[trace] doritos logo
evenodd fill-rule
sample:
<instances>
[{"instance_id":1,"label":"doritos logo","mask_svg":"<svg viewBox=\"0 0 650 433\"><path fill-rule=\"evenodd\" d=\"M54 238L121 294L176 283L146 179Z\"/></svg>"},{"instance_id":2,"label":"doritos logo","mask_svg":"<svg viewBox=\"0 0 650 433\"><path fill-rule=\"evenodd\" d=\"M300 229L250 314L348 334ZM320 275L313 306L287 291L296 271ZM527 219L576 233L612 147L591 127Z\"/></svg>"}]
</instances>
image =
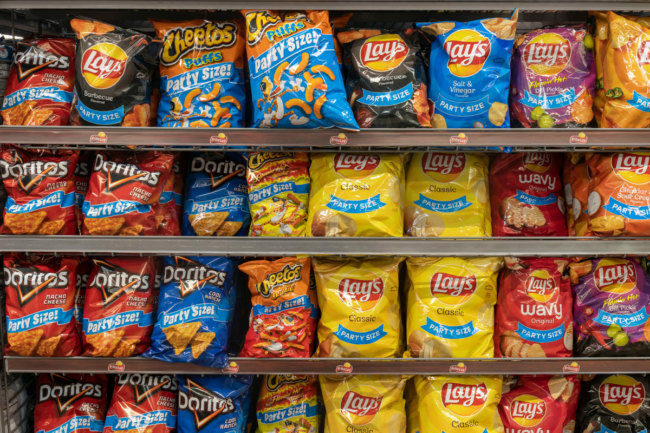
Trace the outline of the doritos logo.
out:
<instances>
[{"instance_id":1,"label":"doritos logo","mask_svg":"<svg viewBox=\"0 0 650 433\"><path fill-rule=\"evenodd\" d=\"M432 275L430 286L432 296L436 297L443 302L450 305L457 305L466 302L473 294L477 286L477 280L475 276L470 274L466 275L458 275L441 272L437 272Z\"/></svg>"},{"instance_id":2,"label":"doritos logo","mask_svg":"<svg viewBox=\"0 0 650 433\"><path fill-rule=\"evenodd\" d=\"M17 71L18 79L22 80L34 73L47 68L52 69L67 70L70 66L70 57L63 55L58 55L50 52L36 45L32 45L28 43L18 42L17 51L14 57L14 62L17 66Z\"/></svg>"},{"instance_id":3,"label":"doritos logo","mask_svg":"<svg viewBox=\"0 0 650 433\"><path fill-rule=\"evenodd\" d=\"M481 382L470 384L451 382L446 382L442 388L442 402L445 407L455 413L462 416L470 416L479 412L487 402L488 392L487 386Z\"/></svg>"},{"instance_id":4,"label":"doritos logo","mask_svg":"<svg viewBox=\"0 0 650 433\"><path fill-rule=\"evenodd\" d=\"M251 46L256 45L262 38L266 29L281 21L281 16L273 15L266 11L252 11L245 14L248 23L247 34L247 43Z\"/></svg>"},{"instance_id":5,"label":"doritos logo","mask_svg":"<svg viewBox=\"0 0 650 433\"><path fill-rule=\"evenodd\" d=\"M359 311L368 311L375 307L384 294L384 281L379 277L375 276L375 278L369 279L345 278L341 279L338 286L338 294L340 299L347 305Z\"/></svg>"},{"instance_id":6,"label":"doritos logo","mask_svg":"<svg viewBox=\"0 0 650 433\"><path fill-rule=\"evenodd\" d=\"M94 45L83 53L81 63L81 73L89 86L98 89L107 89L115 85L122 77L126 69L126 65L128 56L123 49L113 43L103 42Z\"/></svg>"},{"instance_id":7,"label":"doritos logo","mask_svg":"<svg viewBox=\"0 0 650 433\"><path fill-rule=\"evenodd\" d=\"M603 292L607 292L617 294L623 294L633 290L636 286L637 279L636 270L634 264L624 259L603 259L598 264L594 273L593 279L597 289Z\"/></svg>"},{"instance_id":8,"label":"doritos logo","mask_svg":"<svg viewBox=\"0 0 650 433\"><path fill-rule=\"evenodd\" d=\"M555 281L547 271L538 269L532 272L525 281L524 285L526 293L529 297L539 302L548 302L553 296L557 288Z\"/></svg>"},{"instance_id":9,"label":"doritos logo","mask_svg":"<svg viewBox=\"0 0 650 433\"><path fill-rule=\"evenodd\" d=\"M378 393L375 389L367 386L363 386L348 391L343 395L340 408L341 412L348 420L351 424L358 425L363 425L371 422L379 411L381 407L383 396Z\"/></svg>"},{"instance_id":10,"label":"doritos logo","mask_svg":"<svg viewBox=\"0 0 650 433\"><path fill-rule=\"evenodd\" d=\"M143 275L131 273L123 270L108 261L100 260L92 260L101 270L97 272L90 284L90 286L98 289L102 296L104 308L123 295L137 291L147 291L150 287L149 275Z\"/></svg>"},{"instance_id":11,"label":"doritos logo","mask_svg":"<svg viewBox=\"0 0 650 433\"><path fill-rule=\"evenodd\" d=\"M244 178L246 173L246 168L244 164L238 163L232 160L222 159L224 160L207 160L203 157L197 156L192 159L190 170L194 173L204 173L210 177L210 186L212 190L216 189L230 180L235 177Z\"/></svg>"},{"instance_id":12,"label":"doritos logo","mask_svg":"<svg viewBox=\"0 0 650 433\"><path fill-rule=\"evenodd\" d=\"M646 39L640 41L638 46L637 53L637 60L640 67L647 70L650 65L650 40Z\"/></svg>"},{"instance_id":13,"label":"doritos logo","mask_svg":"<svg viewBox=\"0 0 650 433\"><path fill-rule=\"evenodd\" d=\"M136 182L148 185L152 187L157 186L160 181L161 173L142 170L133 164L117 163L113 161L106 161L101 153L97 153L94 168L95 171L104 173L106 176L106 191L112 191L130 183Z\"/></svg>"},{"instance_id":14,"label":"doritos logo","mask_svg":"<svg viewBox=\"0 0 650 433\"><path fill-rule=\"evenodd\" d=\"M21 306L26 304L45 289L60 289L67 288L69 284L69 272L65 270L54 273L52 272L44 272L37 269L27 268L10 268L4 267L4 282L5 286L12 287L17 290L19 297L19 301Z\"/></svg>"},{"instance_id":15,"label":"doritos logo","mask_svg":"<svg viewBox=\"0 0 650 433\"><path fill-rule=\"evenodd\" d=\"M523 59L524 63L530 70L539 75L550 76L560 73L568 65L571 55L571 47L569 41L565 39L556 33L542 33L531 40L523 49Z\"/></svg>"},{"instance_id":16,"label":"doritos logo","mask_svg":"<svg viewBox=\"0 0 650 433\"><path fill-rule=\"evenodd\" d=\"M5 179L11 178L15 179L19 188L27 193L31 192L35 188L46 178L63 178L67 176L69 172L69 161L65 160L56 162L52 161L30 161L26 163L22 163L18 162L11 164L4 160L0 160L0 178Z\"/></svg>"},{"instance_id":17,"label":"doritos logo","mask_svg":"<svg viewBox=\"0 0 650 433\"><path fill-rule=\"evenodd\" d=\"M178 283L180 296L185 297L197 290L201 289L204 285L209 284L222 288L226 281L227 273L223 271L218 271L207 267L199 263L184 257L175 257L176 266L165 266L163 274L163 284L174 282Z\"/></svg>"},{"instance_id":18,"label":"doritos logo","mask_svg":"<svg viewBox=\"0 0 650 433\"><path fill-rule=\"evenodd\" d=\"M551 155L547 153L539 152L527 152L529 153L524 153L522 157L524 165L526 169L538 173L543 173L547 171L551 165Z\"/></svg>"},{"instance_id":19,"label":"doritos logo","mask_svg":"<svg viewBox=\"0 0 650 433\"><path fill-rule=\"evenodd\" d=\"M289 285L300 280L301 278L302 264L287 264L278 272L268 274L261 282L256 284L256 288L263 297L271 297L272 299L276 299L288 292L293 291L293 286ZM283 289L278 292L274 292L274 288L283 286Z\"/></svg>"},{"instance_id":20,"label":"doritos logo","mask_svg":"<svg viewBox=\"0 0 650 433\"><path fill-rule=\"evenodd\" d=\"M396 34L384 34L371 37L366 40L362 46L360 52L360 59L364 66L376 71L384 72L389 71L399 66L407 56L409 51L408 47L404 41Z\"/></svg>"},{"instance_id":21,"label":"doritos logo","mask_svg":"<svg viewBox=\"0 0 650 433\"><path fill-rule=\"evenodd\" d=\"M163 39L163 45L160 57L161 64L165 66L171 66L178 62L186 53L194 51L209 50L214 50L229 47L235 44L237 32L237 26L233 23L216 23L209 21L200 26L194 27L179 27L169 30L165 35ZM185 65L186 70L192 67L191 62Z\"/></svg>"},{"instance_id":22,"label":"doritos logo","mask_svg":"<svg viewBox=\"0 0 650 433\"><path fill-rule=\"evenodd\" d=\"M187 377L187 392L181 391L178 396L178 406L179 410L186 410L191 412L194 416L195 425L198 431L210 424L210 422L219 416L234 412L236 408L233 399L224 397L215 392L209 390Z\"/></svg>"},{"instance_id":23,"label":"doritos logo","mask_svg":"<svg viewBox=\"0 0 650 433\"><path fill-rule=\"evenodd\" d=\"M178 391L178 382L175 376L167 375L133 374L128 374L124 375L118 375L117 382L118 387L127 385L133 387L134 395L136 405L146 401L160 390L164 390L174 392Z\"/></svg>"},{"instance_id":24,"label":"doritos logo","mask_svg":"<svg viewBox=\"0 0 650 433\"><path fill-rule=\"evenodd\" d=\"M644 184L650 182L650 155L627 153L616 153L612 159L612 164L615 174L624 180L636 184Z\"/></svg>"},{"instance_id":25,"label":"doritos logo","mask_svg":"<svg viewBox=\"0 0 650 433\"><path fill-rule=\"evenodd\" d=\"M468 77L473 75L480 71L490 54L491 45L490 40L474 30L464 29L452 33L446 39L443 46L449 58L447 66L449 70L453 75L461 77Z\"/></svg>"},{"instance_id":26,"label":"doritos logo","mask_svg":"<svg viewBox=\"0 0 650 433\"><path fill-rule=\"evenodd\" d=\"M41 384L38 388L38 402L41 403L51 400L55 401L59 416L75 406L74 405L77 401L85 397L101 398L103 393L103 388L101 384L85 383L80 382L67 378L62 375L52 375L54 384Z\"/></svg>"},{"instance_id":27,"label":"doritos logo","mask_svg":"<svg viewBox=\"0 0 650 433\"><path fill-rule=\"evenodd\" d=\"M267 375L264 382L266 389L272 392L277 390L281 388L282 386L302 383L306 383L310 380L307 376L285 375Z\"/></svg>"},{"instance_id":28,"label":"doritos logo","mask_svg":"<svg viewBox=\"0 0 650 433\"><path fill-rule=\"evenodd\" d=\"M378 155L365 155L357 154L337 153L334 159L334 170L346 178L362 178L369 175L378 167L381 160Z\"/></svg>"},{"instance_id":29,"label":"doritos logo","mask_svg":"<svg viewBox=\"0 0 650 433\"><path fill-rule=\"evenodd\" d=\"M602 405L615 414L624 415L630 415L637 411L641 406L645 399L645 390L642 383L627 375L612 375L604 380L599 387L599 398Z\"/></svg>"},{"instance_id":30,"label":"doritos logo","mask_svg":"<svg viewBox=\"0 0 650 433\"><path fill-rule=\"evenodd\" d=\"M510 406L511 417L515 422L523 427L532 427L540 423L544 418L546 411L546 403L541 399L532 395L525 394L516 397L512 402Z\"/></svg>"},{"instance_id":31,"label":"doritos logo","mask_svg":"<svg viewBox=\"0 0 650 433\"><path fill-rule=\"evenodd\" d=\"M454 180L463 172L466 162L466 158L463 153L451 154L428 152L423 155L422 162L422 170L425 173L435 181L442 182L450 182Z\"/></svg>"}]
</instances>

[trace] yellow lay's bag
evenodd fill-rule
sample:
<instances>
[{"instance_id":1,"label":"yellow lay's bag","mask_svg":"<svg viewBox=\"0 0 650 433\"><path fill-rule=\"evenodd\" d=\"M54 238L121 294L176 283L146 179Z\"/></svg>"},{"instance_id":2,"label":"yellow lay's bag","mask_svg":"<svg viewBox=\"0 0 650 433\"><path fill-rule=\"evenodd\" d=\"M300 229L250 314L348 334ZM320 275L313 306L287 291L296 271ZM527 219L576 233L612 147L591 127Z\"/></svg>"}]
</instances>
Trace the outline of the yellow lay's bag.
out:
<instances>
[{"instance_id":1,"label":"yellow lay's bag","mask_svg":"<svg viewBox=\"0 0 650 433\"><path fill-rule=\"evenodd\" d=\"M421 430L419 416L417 394L415 387L414 379L412 378L406 382L404 397L405 395L407 423L406 432L409 433L420 433Z\"/></svg>"},{"instance_id":2,"label":"yellow lay's bag","mask_svg":"<svg viewBox=\"0 0 650 433\"><path fill-rule=\"evenodd\" d=\"M318 300L322 315L318 325L318 339L320 344L316 355L322 357L363 357L380 358L399 357L402 353L402 344L401 333L402 327L399 298L399 264L403 258L381 258L359 259L354 258L342 259L313 259L313 267L317 286Z\"/></svg>"},{"instance_id":3,"label":"yellow lay's bag","mask_svg":"<svg viewBox=\"0 0 650 433\"><path fill-rule=\"evenodd\" d=\"M309 201L308 236L333 236L337 237L352 236L364 237L381 236L402 236L404 163L402 154L370 154L328 153L313 155L310 171L312 182Z\"/></svg>"},{"instance_id":4,"label":"yellow lay's bag","mask_svg":"<svg viewBox=\"0 0 650 433\"><path fill-rule=\"evenodd\" d=\"M262 381L256 407L257 417L257 426L256 433L317 433L319 429L320 411L318 399L317 379L313 376L281 375L266 375Z\"/></svg>"},{"instance_id":5,"label":"yellow lay's bag","mask_svg":"<svg viewBox=\"0 0 650 433\"><path fill-rule=\"evenodd\" d=\"M344 433L348 432L365 433L406 433L406 425L405 402L403 395L406 378L394 375L386 376L369 376L365 375L343 376L324 376L320 375L320 382L326 410L324 433Z\"/></svg>"},{"instance_id":6,"label":"yellow lay's bag","mask_svg":"<svg viewBox=\"0 0 650 433\"><path fill-rule=\"evenodd\" d=\"M502 378L497 376L417 376L415 380L419 409L421 432L431 433L504 433L504 428L498 410L502 392Z\"/></svg>"},{"instance_id":7,"label":"yellow lay's bag","mask_svg":"<svg viewBox=\"0 0 650 433\"><path fill-rule=\"evenodd\" d=\"M408 236L482 237L491 236L491 219L487 178L489 170L489 159L486 155L466 153L445 153L427 152L414 154L410 162L406 176L405 213L404 231Z\"/></svg>"},{"instance_id":8,"label":"yellow lay's bag","mask_svg":"<svg viewBox=\"0 0 650 433\"><path fill-rule=\"evenodd\" d=\"M504 261L500 258L477 258L469 259L450 257L446 258L408 258L407 263L409 284L407 307L407 339L410 356L424 358L494 358L493 334L494 330L494 308L497 298L497 278Z\"/></svg>"}]
</instances>

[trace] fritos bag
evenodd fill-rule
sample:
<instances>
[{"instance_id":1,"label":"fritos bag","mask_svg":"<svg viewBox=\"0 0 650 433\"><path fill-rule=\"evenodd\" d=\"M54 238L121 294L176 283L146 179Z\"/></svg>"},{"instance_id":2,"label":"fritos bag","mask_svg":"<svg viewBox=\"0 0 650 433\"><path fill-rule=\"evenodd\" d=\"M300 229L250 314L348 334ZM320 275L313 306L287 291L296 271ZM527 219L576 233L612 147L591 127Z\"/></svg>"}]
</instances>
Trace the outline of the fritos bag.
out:
<instances>
[{"instance_id":1,"label":"fritos bag","mask_svg":"<svg viewBox=\"0 0 650 433\"><path fill-rule=\"evenodd\" d=\"M247 172L248 194L252 222L249 236L284 236L299 237L305 235L310 184L309 169L309 156L305 153L283 153L258 152L249 154Z\"/></svg>"},{"instance_id":2,"label":"fritos bag","mask_svg":"<svg viewBox=\"0 0 650 433\"><path fill-rule=\"evenodd\" d=\"M318 433L321 416L318 395L318 379L314 376L278 375L268 375L263 377L256 405L257 419L256 433L293 433L298 431L305 433Z\"/></svg>"},{"instance_id":3,"label":"fritos bag","mask_svg":"<svg viewBox=\"0 0 650 433\"><path fill-rule=\"evenodd\" d=\"M218 22L205 19L196 19L178 22L151 20L157 35L162 41L162 49L160 53L161 98L158 110L158 126L173 127L243 127L246 101L244 71L244 28L240 20Z\"/></svg>"},{"instance_id":4,"label":"fritos bag","mask_svg":"<svg viewBox=\"0 0 650 433\"><path fill-rule=\"evenodd\" d=\"M569 236L592 236L591 232L589 228L589 218L587 210L590 176L588 166L583 153L572 153L565 156L563 171L564 189L564 193L566 204L566 217Z\"/></svg>"},{"instance_id":5,"label":"fritos bag","mask_svg":"<svg viewBox=\"0 0 650 433\"><path fill-rule=\"evenodd\" d=\"M404 170L403 155L393 154L383 154L319 153L312 155L310 173L312 181L309 204L307 236L319 236L342 237L403 236L403 222Z\"/></svg>"},{"instance_id":6,"label":"fritos bag","mask_svg":"<svg viewBox=\"0 0 650 433\"><path fill-rule=\"evenodd\" d=\"M28 235L54 235L58 234L71 235L77 234L75 206L75 184L73 175L79 156L79 151L26 150L15 147L0 148L0 175L8 196L4 208L4 219L0 231L5 234Z\"/></svg>"},{"instance_id":7,"label":"fritos bag","mask_svg":"<svg viewBox=\"0 0 650 433\"><path fill-rule=\"evenodd\" d=\"M4 255L4 288L6 295L6 325L8 345L5 350L8 355L49 357L54 356L78 356L81 351L81 344L74 317L77 261L73 259L50 256L32 256L28 258L21 255Z\"/></svg>"},{"instance_id":8,"label":"fritos bag","mask_svg":"<svg viewBox=\"0 0 650 433\"><path fill-rule=\"evenodd\" d=\"M563 154L555 153L527 152L525 153L500 154L493 160L489 174L492 218L492 232L494 236L566 236L568 232L565 217L565 203L561 175Z\"/></svg>"},{"instance_id":9,"label":"fritos bag","mask_svg":"<svg viewBox=\"0 0 650 433\"><path fill-rule=\"evenodd\" d=\"M323 315L318 324L318 336L319 344L317 356L324 357L335 357L392 358L401 356L403 349L399 291L399 265L403 258L359 258L335 259L313 258L313 267L317 285L318 303Z\"/></svg>"},{"instance_id":10,"label":"fritos bag","mask_svg":"<svg viewBox=\"0 0 650 433\"><path fill-rule=\"evenodd\" d=\"M407 259L408 279L407 318L406 331L408 347L411 356L418 358L490 358L494 356L493 334L494 330L494 308L497 298L497 278L499 269L503 266L503 260L498 258L412 258Z\"/></svg>"},{"instance_id":11,"label":"fritos bag","mask_svg":"<svg viewBox=\"0 0 650 433\"><path fill-rule=\"evenodd\" d=\"M469 153L445 153L427 152L413 154L407 169L406 181L404 232L410 236L426 237L431 236L460 237L480 237L491 236L492 231L489 201L488 182L489 158L485 155Z\"/></svg>"},{"instance_id":12,"label":"fritos bag","mask_svg":"<svg viewBox=\"0 0 650 433\"><path fill-rule=\"evenodd\" d=\"M246 21L247 56L253 106L251 127L310 128L321 128L338 127L359 130L347 100L343 81L334 49L334 39L327 11L283 12L268 10L242 10Z\"/></svg>"},{"instance_id":13,"label":"fritos bag","mask_svg":"<svg viewBox=\"0 0 650 433\"><path fill-rule=\"evenodd\" d=\"M45 37L25 40L17 42L17 48L7 82L2 103L1 113L5 125L47 125L52 126L68 124L73 97L75 70L74 64L75 50L75 43L73 39Z\"/></svg>"}]
</instances>

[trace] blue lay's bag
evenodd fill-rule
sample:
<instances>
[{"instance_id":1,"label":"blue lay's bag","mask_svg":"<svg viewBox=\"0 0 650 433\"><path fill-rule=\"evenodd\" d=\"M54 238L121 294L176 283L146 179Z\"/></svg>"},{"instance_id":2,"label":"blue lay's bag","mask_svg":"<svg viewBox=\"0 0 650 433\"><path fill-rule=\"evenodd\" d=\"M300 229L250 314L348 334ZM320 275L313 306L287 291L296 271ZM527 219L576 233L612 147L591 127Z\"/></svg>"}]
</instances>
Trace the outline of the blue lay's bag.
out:
<instances>
[{"instance_id":1,"label":"blue lay's bag","mask_svg":"<svg viewBox=\"0 0 650 433\"><path fill-rule=\"evenodd\" d=\"M337 127L358 130L358 126L347 100L343 80L335 51L333 34L327 11L283 12L264 10L245 10L247 51L253 109L251 127L307 128L322 128Z\"/></svg>"},{"instance_id":2,"label":"blue lay's bag","mask_svg":"<svg viewBox=\"0 0 650 433\"><path fill-rule=\"evenodd\" d=\"M157 320L153 331L151 348L143 356L170 362L187 362L214 367L223 368L227 362L226 352L230 325L234 309L234 278L235 266L231 260L223 257L187 257L176 256L164 258L163 284L160 290Z\"/></svg>"},{"instance_id":3,"label":"blue lay's bag","mask_svg":"<svg viewBox=\"0 0 650 433\"><path fill-rule=\"evenodd\" d=\"M435 110L431 123L434 128L509 128L508 100L510 81L510 61L512 53L518 15L516 10L510 18L495 18L472 21L466 23L457 22L422 23L417 26L434 37L431 48L429 76L429 97L433 102Z\"/></svg>"},{"instance_id":4,"label":"blue lay's bag","mask_svg":"<svg viewBox=\"0 0 650 433\"><path fill-rule=\"evenodd\" d=\"M239 153L204 152L193 156L189 168L189 174L186 181L186 189L182 229L182 234L188 236L223 236L246 235L250 221L250 215L246 177L247 162Z\"/></svg>"}]
</instances>

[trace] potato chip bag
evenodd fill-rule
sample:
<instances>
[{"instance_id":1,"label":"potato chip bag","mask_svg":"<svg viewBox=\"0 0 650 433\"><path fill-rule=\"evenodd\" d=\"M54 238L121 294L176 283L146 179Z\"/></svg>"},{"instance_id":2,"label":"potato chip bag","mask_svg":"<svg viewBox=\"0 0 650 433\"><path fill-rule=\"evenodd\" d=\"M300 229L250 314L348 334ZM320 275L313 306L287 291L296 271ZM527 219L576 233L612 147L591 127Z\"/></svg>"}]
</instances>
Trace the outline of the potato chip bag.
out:
<instances>
[{"instance_id":1,"label":"potato chip bag","mask_svg":"<svg viewBox=\"0 0 650 433\"><path fill-rule=\"evenodd\" d=\"M321 128L338 127L359 130L347 100L343 81L334 48L334 38L327 11L282 12L269 10L245 10L246 30L248 65L253 110L251 127L310 128Z\"/></svg>"},{"instance_id":2,"label":"potato chip bag","mask_svg":"<svg viewBox=\"0 0 650 433\"><path fill-rule=\"evenodd\" d=\"M185 21L167 21L151 20L157 35L162 41L162 48L160 52L160 80L161 98L158 110L158 126L171 127L243 127L246 101L244 71L244 28L241 20L223 21L219 22L205 19L196 19Z\"/></svg>"},{"instance_id":3,"label":"potato chip bag","mask_svg":"<svg viewBox=\"0 0 650 433\"><path fill-rule=\"evenodd\" d=\"M358 432L371 433L406 433L406 426L405 402L403 394L406 378L398 376L362 375L328 376L319 376L326 411L324 433Z\"/></svg>"},{"instance_id":4,"label":"potato chip bag","mask_svg":"<svg viewBox=\"0 0 650 433\"><path fill-rule=\"evenodd\" d=\"M417 396L417 392L415 388L414 379L410 378L406 383L404 395L406 406L406 417L407 415L406 430L407 433L420 433L421 429L420 428L419 412Z\"/></svg>"},{"instance_id":5,"label":"potato chip bag","mask_svg":"<svg viewBox=\"0 0 650 433\"><path fill-rule=\"evenodd\" d=\"M252 221L250 231L250 236L284 236L299 237L305 235L310 184L309 169L309 156L305 153L290 153L257 152L249 154L247 172L248 196Z\"/></svg>"},{"instance_id":6,"label":"potato chip bag","mask_svg":"<svg viewBox=\"0 0 650 433\"><path fill-rule=\"evenodd\" d=\"M399 297L399 265L403 258L353 258L339 259L313 258L313 266L317 285L318 303L322 313L321 319L318 324L318 336L319 344L317 356L345 358L350 357L377 358L389 358L400 357L402 353L402 324Z\"/></svg>"},{"instance_id":7,"label":"potato chip bag","mask_svg":"<svg viewBox=\"0 0 650 433\"><path fill-rule=\"evenodd\" d=\"M564 190L564 195L566 203L566 218L569 236L592 236L591 232L589 228L589 218L587 210L590 176L587 162L583 153L576 152L565 155L563 170Z\"/></svg>"},{"instance_id":8,"label":"potato chip bag","mask_svg":"<svg viewBox=\"0 0 650 433\"><path fill-rule=\"evenodd\" d=\"M491 236L492 231L489 201L488 182L489 158L485 155L470 153L445 153L427 152L413 154L408 166L406 182L404 232L410 236L426 237L433 236L458 237L480 237Z\"/></svg>"},{"instance_id":9,"label":"potato chip bag","mask_svg":"<svg viewBox=\"0 0 650 433\"><path fill-rule=\"evenodd\" d=\"M293 433L298 431L305 433L318 433L321 416L318 395L318 379L314 376L280 375L268 375L263 377L257 401L256 409L257 425L256 433Z\"/></svg>"},{"instance_id":10,"label":"potato chip bag","mask_svg":"<svg viewBox=\"0 0 650 433\"><path fill-rule=\"evenodd\" d=\"M493 336L494 328L494 308L497 298L497 278L499 270L503 265L503 260L499 258L422 258L412 257L407 259L408 279L407 318L406 331L408 348L411 356L418 358L492 358L494 354Z\"/></svg>"},{"instance_id":11,"label":"potato chip bag","mask_svg":"<svg viewBox=\"0 0 650 433\"><path fill-rule=\"evenodd\" d=\"M353 237L402 236L404 181L404 170L403 155L390 154L318 153L312 155L310 173L312 181L309 204L307 236Z\"/></svg>"}]
</instances>

